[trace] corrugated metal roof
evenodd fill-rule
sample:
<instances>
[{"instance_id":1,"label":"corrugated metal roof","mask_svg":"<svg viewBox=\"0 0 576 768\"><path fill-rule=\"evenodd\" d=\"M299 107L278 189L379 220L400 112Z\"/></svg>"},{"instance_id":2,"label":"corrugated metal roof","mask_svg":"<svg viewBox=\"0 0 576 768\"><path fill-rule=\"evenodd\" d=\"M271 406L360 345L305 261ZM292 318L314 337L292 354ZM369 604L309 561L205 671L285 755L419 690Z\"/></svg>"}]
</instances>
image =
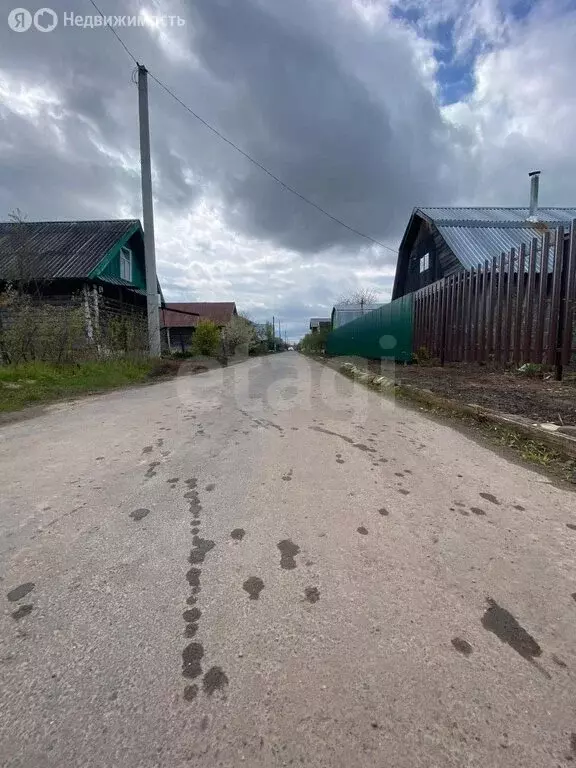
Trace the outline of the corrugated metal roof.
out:
<instances>
[{"instance_id":1,"label":"corrugated metal roof","mask_svg":"<svg viewBox=\"0 0 576 768\"><path fill-rule=\"evenodd\" d=\"M334 307L332 313L332 327L335 329L360 317L382 306L381 304L369 304L339 304Z\"/></svg>"},{"instance_id":2,"label":"corrugated metal roof","mask_svg":"<svg viewBox=\"0 0 576 768\"><path fill-rule=\"evenodd\" d=\"M187 302L185 303L166 303L166 308L162 310L161 319L164 327L174 328L179 327L190 327L195 326L202 320L211 320L217 325L222 326L226 325L234 314L236 314L236 307L235 302L207 302L193 303ZM178 312L171 312L170 309L179 310Z\"/></svg>"},{"instance_id":3,"label":"corrugated metal roof","mask_svg":"<svg viewBox=\"0 0 576 768\"><path fill-rule=\"evenodd\" d=\"M119 240L140 224L137 220L108 220L104 221L40 222L0 222L0 280L18 279L22 275L29 279L86 278L115 244Z\"/></svg>"},{"instance_id":4,"label":"corrugated metal roof","mask_svg":"<svg viewBox=\"0 0 576 768\"><path fill-rule=\"evenodd\" d=\"M428 207L416 209L438 224L457 225L463 225L473 222L485 223L489 225L509 222L515 226L534 226L531 222L527 221L529 214L529 208L507 207ZM576 218L576 208L572 207L560 208L539 208L537 214L540 221L551 223L564 223Z\"/></svg>"},{"instance_id":5,"label":"corrugated metal roof","mask_svg":"<svg viewBox=\"0 0 576 768\"><path fill-rule=\"evenodd\" d=\"M494 208L427 208L417 209L416 213L423 215L432 221L446 243L465 269L476 267L487 259L491 261L494 256L499 257L502 251L508 253L511 248L519 249L523 243L529 249L532 238L537 238L540 250L544 230L550 230L552 246L555 239L555 227L561 224L568 225L576 218L576 208L538 208L538 222L528 222L529 208ZM540 270L540 260L538 256L536 268Z\"/></svg>"}]
</instances>

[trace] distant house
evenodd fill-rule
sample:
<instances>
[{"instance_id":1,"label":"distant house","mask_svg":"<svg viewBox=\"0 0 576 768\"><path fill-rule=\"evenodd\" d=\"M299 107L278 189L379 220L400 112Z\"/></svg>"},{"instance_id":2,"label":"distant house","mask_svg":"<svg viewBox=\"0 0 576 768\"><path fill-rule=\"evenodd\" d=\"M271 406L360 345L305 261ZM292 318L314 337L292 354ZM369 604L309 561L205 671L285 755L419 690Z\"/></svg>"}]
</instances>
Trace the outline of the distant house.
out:
<instances>
[{"instance_id":1,"label":"distant house","mask_svg":"<svg viewBox=\"0 0 576 768\"><path fill-rule=\"evenodd\" d=\"M334 306L331 315L331 326L333 330L354 320L381 306L381 304L373 303L375 304L362 302L357 304L343 303Z\"/></svg>"},{"instance_id":2,"label":"distant house","mask_svg":"<svg viewBox=\"0 0 576 768\"><path fill-rule=\"evenodd\" d=\"M232 317L238 314L235 302L182 302L178 303L166 303L161 310L160 323L163 333L163 339L169 351L186 351L190 347L196 326L203 320L209 320L213 322L220 328L224 327Z\"/></svg>"},{"instance_id":3,"label":"distant house","mask_svg":"<svg viewBox=\"0 0 576 768\"><path fill-rule=\"evenodd\" d=\"M576 208L538 208L533 212L528 208L484 207L480 208L414 208L400 246L392 298L396 299L420 289L440 279L466 269L474 268L502 252L509 252L512 247L518 250L522 243L529 245L533 237L541 238L543 230L563 224L568 225L576 216Z\"/></svg>"},{"instance_id":4,"label":"distant house","mask_svg":"<svg viewBox=\"0 0 576 768\"><path fill-rule=\"evenodd\" d=\"M310 331L313 333L317 333L324 329L331 330L331 318L310 318Z\"/></svg>"},{"instance_id":5,"label":"distant house","mask_svg":"<svg viewBox=\"0 0 576 768\"><path fill-rule=\"evenodd\" d=\"M138 316L146 323L146 282L143 231L139 220L96 220L92 221L74 221L0 222L0 292L9 284L17 284L37 300L59 305L78 303L85 311L87 337L91 340L113 316ZM161 298L160 286L156 287Z\"/></svg>"}]
</instances>

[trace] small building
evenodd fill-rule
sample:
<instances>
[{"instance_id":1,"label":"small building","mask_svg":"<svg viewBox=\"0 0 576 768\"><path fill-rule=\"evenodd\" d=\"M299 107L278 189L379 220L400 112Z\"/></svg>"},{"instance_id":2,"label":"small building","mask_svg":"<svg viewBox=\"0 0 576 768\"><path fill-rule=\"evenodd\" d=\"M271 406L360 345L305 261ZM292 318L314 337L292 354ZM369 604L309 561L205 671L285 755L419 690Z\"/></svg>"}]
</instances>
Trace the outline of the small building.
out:
<instances>
[{"instance_id":1,"label":"small building","mask_svg":"<svg viewBox=\"0 0 576 768\"><path fill-rule=\"evenodd\" d=\"M170 352L185 352L190 348L193 334L198 323L205 319L214 322L221 330L232 318L238 314L235 302L177 302L175 303L167 303L161 308L160 325L164 329L163 340Z\"/></svg>"},{"instance_id":2,"label":"small building","mask_svg":"<svg viewBox=\"0 0 576 768\"><path fill-rule=\"evenodd\" d=\"M317 333L323 330L331 330L331 318L310 318L310 331L313 333Z\"/></svg>"},{"instance_id":3,"label":"small building","mask_svg":"<svg viewBox=\"0 0 576 768\"><path fill-rule=\"evenodd\" d=\"M528 245L533 237L541 238L544 230L562 224L569 225L576 216L576 208L542 208L480 207L474 208L445 207L441 208L415 208L412 214L400 245L392 299L399 298L460 271L475 268L503 252L509 252L511 248L519 249L522 243Z\"/></svg>"},{"instance_id":4,"label":"small building","mask_svg":"<svg viewBox=\"0 0 576 768\"><path fill-rule=\"evenodd\" d=\"M350 303L342 303L334 306L332 311L331 320L331 328L334 330L348 323L353 321L378 308L383 305L376 303L369 303L361 302L356 304Z\"/></svg>"},{"instance_id":5,"label":"small building","mask_svg":"<svg viewBox=\"0 0 576 768\"><path fill-rule=\"evenodd\" d=\"M16 285L36 301L59 306L78 305L84 308L87 340L92 341L101 338L113 317L132 318L140 322L143 330L143 343L147 344L146 329L146 279L143 231L139 220L119 220L0 222L0 292L10 284ZM157 286L160 301L162 290Z\"/></svg>"}]
</instances>

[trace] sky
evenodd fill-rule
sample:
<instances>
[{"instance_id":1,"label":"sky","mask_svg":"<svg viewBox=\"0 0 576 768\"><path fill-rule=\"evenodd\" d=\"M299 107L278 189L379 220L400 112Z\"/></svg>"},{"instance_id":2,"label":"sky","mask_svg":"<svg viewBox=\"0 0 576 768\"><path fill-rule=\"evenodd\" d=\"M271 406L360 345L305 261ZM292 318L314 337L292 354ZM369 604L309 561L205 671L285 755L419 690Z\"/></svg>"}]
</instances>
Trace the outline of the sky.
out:
<instances>
[{"instance_id":1,"label":"sky","mask_svg":"<svg viewBox=\"0 0 576 768\"><path fill-rule=\"evenodd\" d=\"M414 206L471 205L528 205L530 170L541 169L540 204L576 207L576 88L576 4L575 0L146 0L96 0L104 15L179 16L182 25L114 27L135 57L198 115L289 185L340 220L388 248L354 234L290 193L203 125L153 81L149 83L157 268L167 301L231 301L256 321L279 318L291 341L307 332L310 317L329 316L334 302L362 287L374 290L382 302L390 298L399 243ZM137 98L133 61L107 28L64 26L64 14L97 15L89 0L47 0L59 19L53 31L13 31L8 25L9 2L0 13L0 220L18 208L31 220L141 218ZM41 6L25 5L33 14Z\"/></svg>"}]
</instances>

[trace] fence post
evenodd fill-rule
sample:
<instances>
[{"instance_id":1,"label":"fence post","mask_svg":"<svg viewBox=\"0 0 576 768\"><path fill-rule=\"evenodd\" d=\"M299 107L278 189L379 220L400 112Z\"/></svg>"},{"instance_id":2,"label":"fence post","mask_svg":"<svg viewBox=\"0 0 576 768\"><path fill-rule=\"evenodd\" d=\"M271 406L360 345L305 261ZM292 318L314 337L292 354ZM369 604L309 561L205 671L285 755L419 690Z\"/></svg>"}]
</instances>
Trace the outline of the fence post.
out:
<instances>
[{"instance_id":1,"label":"fence post","mask_svg":"<svg viewBox=\"0 0 576 768\"><path fill-rule=\"evenodd\" d=\"M548 347L547 362L551 365L556 365L556 376L561 378L562 373L558 366L558 339L561 332L560 326L560 313L563 263L564 245L564 230L563 226L559 226L556 231L556 236L554 252L554 265L550 314L550 318L548 332Z\"/></svg>"},{"instance_id":2,"label":"fence post","mask_svg":"<svg viewBox=\"0 0 576 768\"><path fill-rule=\"evenodd\" d=\"M524 362L532 362L532 339L533 317L535 302L534 292L535 286L536 261L537 253L537 238L532 238L530 250L528 273L528 279L526 291L526 321L525 325L523 351L524 349Z\"/></svg>"},{"instance_id":3,"label":"fence post","mask_svg":"<svg viewBox=\"0 0 576 768\"><path fill-rule=\"evenodd\" d=\"M535 343L535 355L538 363L542 363L543 353L543 346L545 319L547 304L548 282L548 273L549 251L550 236L547 230L543 237L541 245L540 268L540 280L538 300L538 312Z\"/></svg>"},{"instance_id":4,"label":"fence post","mask_svg":"<svg viewBox=\"0 0 576 768\"><path fill-rule=\"evenodd\" d=\"M504 362L508 364L511 360L512 320L512 289L514 280L515 264L515 260L516 253L515 248L511 248L508 259L508 266L506 292L506 305L504 331L504 342L503 346Z\"/></svg>"},{"instance_id":5,"label":"fence post","mask_svg":"<svg viewBox=\"0 0 576 768\"><path fill-rule=\"evenodd\" d=\"M569 241L569 248L567 253L565 265L566 285L564 297L562 353L562 364L566 366L570 364L572 351L574 324L573 326L574 306L576 302L576 220L572 220Z\"/></svg>"},{"instance_id":6,"label":"fence post","mask_svg":"<svg viewBox=\"0 0 576 768\"><path fill-rule=\"evenodd\" d=\"M514 362L518 365L522 364L523 336L522 320L523 316L524 280L525 261L526 249L523 242L520 248L516 297L516 306L514 336ZM529 311L527 304L527 314Z\"/></svg>"},{"instance_id":7,"label":"fence post","mask_svg":"<svg viewBox=\"0 0 576 768\"><path fill-rule=\"evenodd\" d=\"M440 355L440 365L445 366L446 348L447 324L447 277L441 285L441 332Z\"/></svg>"}]
</instances>

